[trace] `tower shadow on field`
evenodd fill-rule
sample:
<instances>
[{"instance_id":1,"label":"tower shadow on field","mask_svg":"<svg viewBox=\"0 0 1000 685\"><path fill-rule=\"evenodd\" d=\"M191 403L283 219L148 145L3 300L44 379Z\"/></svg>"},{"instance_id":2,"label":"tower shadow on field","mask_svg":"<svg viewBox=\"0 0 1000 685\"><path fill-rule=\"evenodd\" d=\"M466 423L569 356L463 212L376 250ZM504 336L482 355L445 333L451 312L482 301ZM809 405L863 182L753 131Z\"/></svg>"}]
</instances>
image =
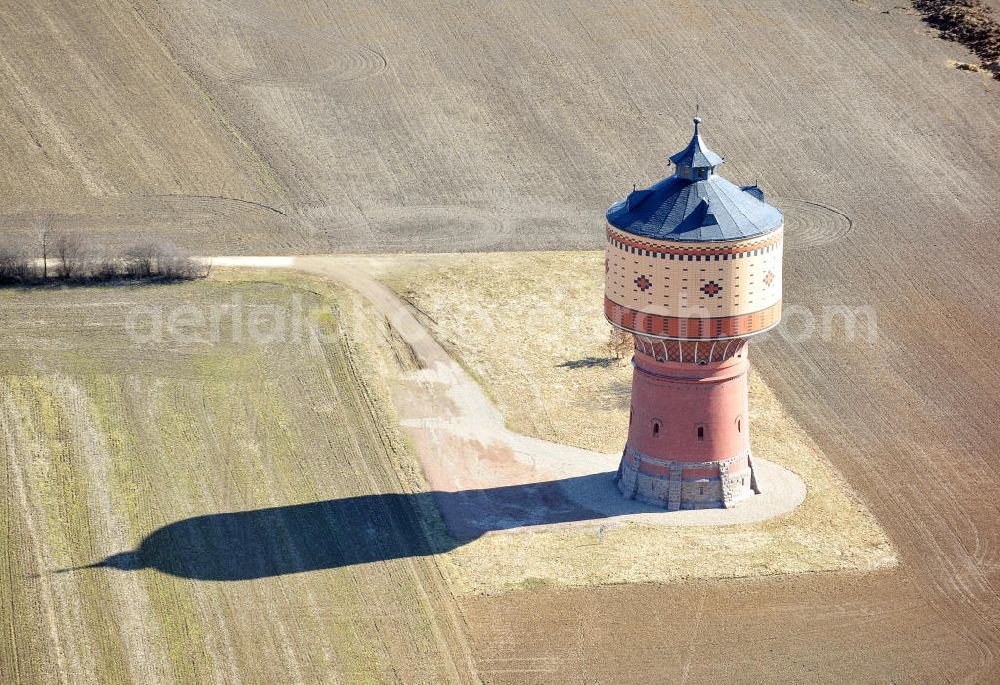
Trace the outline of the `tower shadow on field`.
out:
<instances>
[{"instance_id":1,"label":"tower shadow on field","mask_svg":"<svg viewBox=\"0 0 1000 685\"><path fill-rule=\"evenodd\" d=\"M118 553L90 565L60 570L66 572L84 569L112 568L124 571L152 569L183 578L217 581L240 581L403 558L426 556L448 551L469 542L489 531L545 524L596 521L605 516L578 506L566 497L566 488L613 488L614 471L554 481L448 493L378 494L228 513L210 514L183 519L162 527L147 536L135 550ZM435 507L447 523L448 533L426 534L419 520Z\"/></svg>"}]
</instances>

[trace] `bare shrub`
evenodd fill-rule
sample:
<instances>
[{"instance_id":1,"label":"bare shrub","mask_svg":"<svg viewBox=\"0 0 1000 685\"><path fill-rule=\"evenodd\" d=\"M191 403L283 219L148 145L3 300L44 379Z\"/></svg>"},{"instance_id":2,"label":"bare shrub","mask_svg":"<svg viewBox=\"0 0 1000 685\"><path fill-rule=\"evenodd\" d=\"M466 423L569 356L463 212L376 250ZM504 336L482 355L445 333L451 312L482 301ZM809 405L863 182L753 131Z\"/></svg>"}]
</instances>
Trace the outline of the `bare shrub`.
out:
<instances>
[{"instance_id":1,"label":"bare shrub","mask_svg":"<svg viewBox=\"0 0 1000 685\"><path fill-rule=\"evenodd\" d=\"M610 355L617 359L621 360L631 354L634 348L634 338L632 334L617 328L613 327L610 332L608 341L606 347Z\"/></svg>"},{"instance_id":2,"label":"bare shrub","mask_svg":"<svg viewBox=\"0 0 1000 685\"><path fill-rule=\"evenodd\" d=\"M186 251L167 241L161 240L150 240L136 244L126 252L122 260L123 275L132 278L148 278L155 277L167 279L187 279L202 278L208 276L208 269Z\"/></svg>"},{"instance_id":3,"label":"bare shrub","mask_svg":"<svg viewBox=\"0 0 1000 685\"><path fill-rule=\"evenodd\" d=\"M55 235L52 241L52 252L57 261L55 272L58 279L71 279L80 277L83 273L85 265L82 240L77 233L62 231Z\"/></svg>"},{"instance_id":4,"label":"bare shrub","mask_svg":"<svg viewBox=\"0 0 1000 685\"><path fill-rule=\"evenodd\" d=\"M89 242L86 236L73 232L53 231L47 222L43 222L37 232L43 257L35 260L22 246L0 245L0 284L23 284L47 280L50 275L61 281L103 282L121 279L149 279L186 280L208 277L211 265L196 258L168 241L156 239L142 241L124 250L111 251Z\"/></svg>"},{"instance_id":5,"label":"bare shrub","mask_svg":"<svg viewBox=\"0 0 1000 685\"><path fill-rule=\"evenodd\" d=\"M121 260L122 276L138 279L150 277L157 272L159 259L162 249L157 241L150 240L137 243L126 250Z\"/></svg>"},{"instance_id":6,"label":"bare shrub","mask_svg":"<svg viewBox=\"0 0 1000 685\"><path fill-rule=\"evenodd\" d=\"M24 251L14 247L0 245L0 284L25 284L36 280L39 276L37 268Z\"/></svg>"},{"instance_id":7,"label":"bare shrub","mask_svg":"<svg viewBox=\"0 0 1000 685\"><path fill-rule=\"evenodd\" d=\"M83 249L81 269L78 277L85 280L96 281L106 281L123 277L122 257L109 252L100 245L92 245Z\"/></svg>"},{"instance_id":8,"label":"bare shrub","mask_svg":"<svg viewBox=\"0 0 1000 685\"><path fill-rule=\"evenodd\" d=\"M170 244L162 244L160 253L157 260L157 276L168 279L193 279L207 277L209 268L193 257L187 251Z\"/></svg>"}]
</instances>

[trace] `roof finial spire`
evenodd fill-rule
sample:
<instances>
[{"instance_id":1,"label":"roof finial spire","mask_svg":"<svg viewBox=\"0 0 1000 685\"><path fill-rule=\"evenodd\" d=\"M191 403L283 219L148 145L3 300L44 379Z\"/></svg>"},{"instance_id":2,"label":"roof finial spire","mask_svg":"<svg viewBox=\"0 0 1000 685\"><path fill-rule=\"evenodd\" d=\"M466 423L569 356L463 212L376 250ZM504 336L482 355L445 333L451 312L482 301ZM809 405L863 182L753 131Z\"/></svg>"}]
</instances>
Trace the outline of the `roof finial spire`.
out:
<instances>
[{"instance_id":1,"label":"roof finial spire","mask_svg":"<svg viewBox=\"0 0 1000 685\"><path fill-rule=\"evenodd\" d=\"M687 147L683 150L671 156L670 160L677 170L676 174L686 178L705 178L714 173L714 168L723 161L721 157L706 147L700 135L700 128L701 118L696 115L693 119L694 125L694 133ZM703 174L693 174L689 171L694 168L711 170Z\"/></svg>"},{"instance_id":2,"label":"roof finial spire","mask_svg":"<svg viewBox=\"0 0 1000 685\"><path fill-rule=\"evenodd\" d=\"M696 108L695 115L693 120L695 127L695 135L697 136L699 133L699 126L701 122L701 119L699 115L700 108L700 104L699 99L696 99Z\"/></svg>"}]
</instances>

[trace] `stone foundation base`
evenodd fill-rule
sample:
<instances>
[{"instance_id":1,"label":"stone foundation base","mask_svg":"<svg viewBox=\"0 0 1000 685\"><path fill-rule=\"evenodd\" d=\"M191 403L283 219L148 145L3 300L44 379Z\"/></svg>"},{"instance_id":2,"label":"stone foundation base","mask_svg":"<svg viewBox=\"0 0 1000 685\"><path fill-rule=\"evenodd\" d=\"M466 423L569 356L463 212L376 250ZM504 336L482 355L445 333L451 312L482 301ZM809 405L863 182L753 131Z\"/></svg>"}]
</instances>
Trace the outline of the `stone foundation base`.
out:
<instances>
[{"instance_id":1,"label":"stone foundation base","mask_svg":"<svg viewBox=\"0 0 1000 685\"><path fill-rule=\"evenodd\" d=\"M644 455L629 447L625 448L615 480L621 493L628 498L664 507L669 511L714 508L728 508L751 496L760 492L753 467L752 456L748 453L720 461L706 462L687 462L664 460Z\"/></svg>"}]
</instances>

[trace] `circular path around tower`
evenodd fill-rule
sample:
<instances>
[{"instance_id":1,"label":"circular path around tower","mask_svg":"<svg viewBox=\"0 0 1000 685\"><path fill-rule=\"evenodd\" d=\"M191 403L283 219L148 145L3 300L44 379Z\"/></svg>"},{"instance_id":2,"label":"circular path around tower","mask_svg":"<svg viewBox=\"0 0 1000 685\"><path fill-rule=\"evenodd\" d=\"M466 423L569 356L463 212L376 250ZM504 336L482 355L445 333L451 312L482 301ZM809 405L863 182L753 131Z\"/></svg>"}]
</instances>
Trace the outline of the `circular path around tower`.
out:
<instances>
[{"instance_id":1,"label":"circular path around tower","mask_svg":"<svg viewBox=\"0 0 1000 685\"><path fill-rule=\"evenodd\" d=\"M800 477L791 471L771 462L754 457L754 467L761 485L761 493L750 496L728 509L717 508L684 510L668 512L654 505L624 498L610 478L605 482L598 481L568 482L560 486L567 498L605 516L612 522L629 521L653 525L690 526L717 526L750 523L764 520L793 511L806 497L806 486Z\"/></svg>"}]
</instances>

